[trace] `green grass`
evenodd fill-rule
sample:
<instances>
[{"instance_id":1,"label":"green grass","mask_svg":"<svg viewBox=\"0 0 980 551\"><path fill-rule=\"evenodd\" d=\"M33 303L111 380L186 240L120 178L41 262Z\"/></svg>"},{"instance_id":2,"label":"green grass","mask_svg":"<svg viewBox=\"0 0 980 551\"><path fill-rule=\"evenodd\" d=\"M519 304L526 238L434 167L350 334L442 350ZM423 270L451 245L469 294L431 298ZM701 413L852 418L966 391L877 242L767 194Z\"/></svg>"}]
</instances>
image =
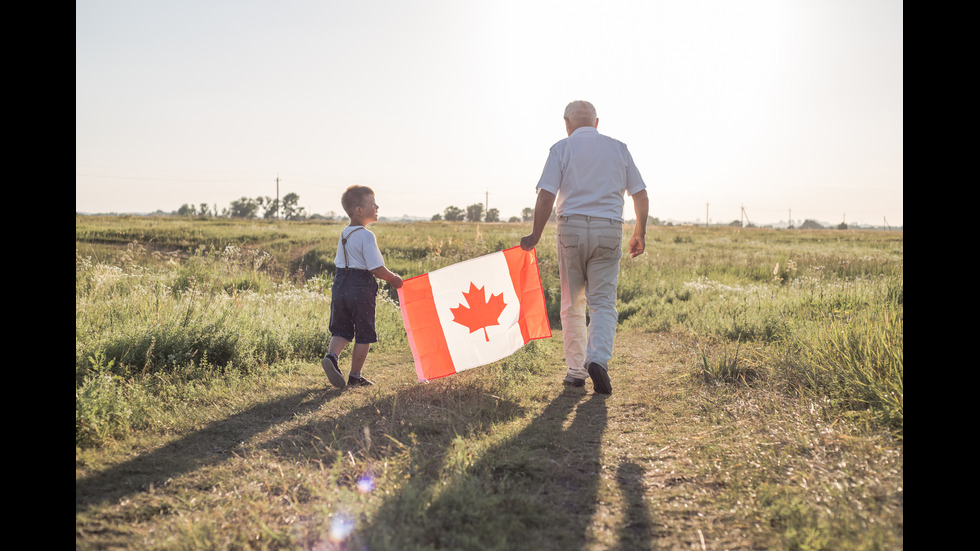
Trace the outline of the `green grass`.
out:
<instances>
[{"instance_id":1,"label":"green grass","mask_svg":"<svg viewBox=\"0 0 980 551\"><path fill-rule=\"evenodd\" d=\"M326 385L318 361L325 351L334 248L342 225L325 223L77 216L76 225L76 548L292 549L332 548L411 549L522 549L701 548L788 549L896 548L902 543L903 342L903 248L901 232L650 227L646 254L622 262L618 299L620 330L613 365L614 395L563 392L558 278L551 225L537 251L555 338L534 342L505 360L428 384L417 383L394 291L383 285L379 293L378 342L365 367L380 385L362 392L339 392ZM527 224L437 223L373 225L389 267L406 278L519 243Z\"/></svg>"}]
</instances>

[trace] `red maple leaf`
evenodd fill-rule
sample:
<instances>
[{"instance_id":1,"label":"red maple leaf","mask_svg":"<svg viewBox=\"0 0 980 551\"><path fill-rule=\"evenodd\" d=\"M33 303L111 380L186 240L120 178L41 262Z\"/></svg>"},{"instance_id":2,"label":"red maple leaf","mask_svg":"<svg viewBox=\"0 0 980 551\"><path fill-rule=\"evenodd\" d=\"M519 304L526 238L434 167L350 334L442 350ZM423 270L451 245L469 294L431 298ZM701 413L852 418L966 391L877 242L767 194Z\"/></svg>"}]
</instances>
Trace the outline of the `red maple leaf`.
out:
<instances>
[{"instance_id":1,"label":"red maple leaf","mask_svg":"<svg viewBox=\"0 0 980 551\"><path fill-rule=\"evenodd\" d=\"M462 302L458 307L449 309L454 315L453 321L469 328L470 333L483 328L487 343L489 341L489 337L486 331L486 327L499 324L499 317L506 306L503 300L503 294L493 295L487 301L485 287L478 288L471 282L469 292L462 292L468 306L463 306Z\"/></svg>"}]
</instances>

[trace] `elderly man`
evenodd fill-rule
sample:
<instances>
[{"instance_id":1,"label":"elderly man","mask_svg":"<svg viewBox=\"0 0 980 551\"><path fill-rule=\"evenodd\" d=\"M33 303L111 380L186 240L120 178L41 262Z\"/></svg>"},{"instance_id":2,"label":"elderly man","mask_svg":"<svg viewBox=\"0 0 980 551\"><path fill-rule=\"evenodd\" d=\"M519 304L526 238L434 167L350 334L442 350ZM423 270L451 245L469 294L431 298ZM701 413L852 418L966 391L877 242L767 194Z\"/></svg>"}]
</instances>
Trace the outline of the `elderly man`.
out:
<instances>
[{"instance_id":1,"label":"elderly man","mask_svg":"<svg viewBox=\"0 0 980 551\"><path fill-rule=\"evenodd\" d=\"M574 101L566 107L564 117L568 138L553 144L538 185L532 233L520 239L522 248L530 251L539 241L557 198L557 246L561 292L561 317L567 373L563 381L566 386L584 387L586 374L592 379L595 392L611 395L612 389L608 371L618 317L616 306L618 272L622 251L624 193L628 193L634 201L636 222L629 244L631 258L644 253L649 201L645 185L625 144L597 132L598 120L595 109L588 101ZM586 305L590 320L586 328Z\"/></svg>"}]
</instances>

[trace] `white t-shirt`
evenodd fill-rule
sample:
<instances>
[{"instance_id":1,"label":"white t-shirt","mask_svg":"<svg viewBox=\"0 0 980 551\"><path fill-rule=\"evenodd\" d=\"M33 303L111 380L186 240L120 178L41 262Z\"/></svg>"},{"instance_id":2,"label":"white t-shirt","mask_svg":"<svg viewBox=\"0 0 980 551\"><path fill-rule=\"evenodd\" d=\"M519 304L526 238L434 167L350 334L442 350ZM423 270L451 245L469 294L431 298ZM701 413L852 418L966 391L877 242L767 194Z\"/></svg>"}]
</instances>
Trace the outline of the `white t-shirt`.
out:
<instances>
[{"instance_id":1,"label":"white t-shirt","mask_svg":"<svg viewBox=\"0 0 980 551\"><path fill-rule=\"evenodd\" d=\"M338 249L335 258L335 264L337 268L352 268L366 270L372 270L384 266L384 262L374 234L363 226L347 226L342 232L338 242ZM347 258L345 261L343 239L347 238L346 246Z\"/></svg>"},{"instance_id":2,"label":"white t-shirt","mask_svg":"<svg viewBox=\"0 0 980 551\"><path fill-rule=\"evenodd\" d=\"M646 188L645 184L625 144L617 140L598 133L595 127L579 127L567 138L553 145L537 187L556 194L556 212L558 216L578 214L606 218L623 221L624 193L634 194Z\"/></svg>"}]
</instances>

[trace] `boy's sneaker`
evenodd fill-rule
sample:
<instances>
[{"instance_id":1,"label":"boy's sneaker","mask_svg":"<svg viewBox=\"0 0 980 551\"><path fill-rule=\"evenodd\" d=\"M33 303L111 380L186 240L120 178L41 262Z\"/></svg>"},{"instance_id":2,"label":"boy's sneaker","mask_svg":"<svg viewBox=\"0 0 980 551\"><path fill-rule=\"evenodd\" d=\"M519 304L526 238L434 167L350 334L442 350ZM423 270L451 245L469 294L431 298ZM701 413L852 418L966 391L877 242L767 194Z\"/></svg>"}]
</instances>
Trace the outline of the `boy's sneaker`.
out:
<instances>
[{"instance_id":1,"label":"boy's sneaker","mask_svg":"<svg viewBox=\"0 0 980 551\"><path fill-rule=\"evenodd\" d=\"M374 383L365 378L357 376L348 376L347 387L370 386L374 385Z\"/></svg>"},{"instance_id":2,"label":"boy's sneaker","mask_svg":"<svg viewBox=\"0 0 980 551\"><path fill-rule=\"evenodd\" d=\"M593 362L588 365L588 372L593 382L595 392L602 394L611 394L612 390L610 380L608 376L607 369L599 364Z\"/></svg>"},{"instance_id":3,"label":"boy's sneaker","mask_svg":"<svg viewBox=\"0 0 980 551\"><path fill-rule=\"evenodd\" d=\"M585 380L581 378L578 378L567 376L563 380L564 386L576 388L585 386Z\"/></svg>"},{"instance_id":4,"label":"boy's sneaker","mask_svg":"<svg viewBox=\"0 0 980 551\"><path fill-rule=\"evenodd\" d=\"M345 381L343 376L339 369L337 356L333 353L328 353L321 361L321 365L331 384L341 389L345 387Z\"/></svg>"}]
</instances>

